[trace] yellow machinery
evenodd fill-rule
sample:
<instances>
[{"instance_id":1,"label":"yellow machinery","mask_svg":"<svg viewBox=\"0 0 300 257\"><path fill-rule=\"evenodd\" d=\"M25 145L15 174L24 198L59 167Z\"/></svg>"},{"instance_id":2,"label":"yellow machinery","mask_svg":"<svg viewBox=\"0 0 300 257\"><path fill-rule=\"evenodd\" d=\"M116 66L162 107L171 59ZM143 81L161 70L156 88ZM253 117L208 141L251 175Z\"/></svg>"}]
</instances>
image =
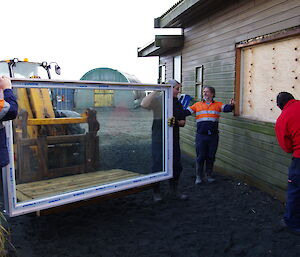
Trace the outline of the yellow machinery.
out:
<instances>
[{"instance_id":1,"label":"yellow machinery","mask_svg":"<svg viewBox=\"0 0 300 257\"><path fill-rule=\"evenodd\" d=\"M94 110L86 110L80 117L60 118L55 117L54 109L51 97L51 92L49 89L33 88L18 88L15 92L18 98L19 110L18 118L14 121L16 153L17 162L16 169L16 176L17 182L21 183L51 178L71 174L82 173L94 170L98 164L99 152L99 140L97 134L99 127ZM5 75L15 79L26 78L51 79L50 69L54 65L56 74L60 75L60 68L56 63L52 63L48 64L45 62L40 63L36 62L20 61L16 58L10 60L0 61L0 75ZM88 123L89 131L83 134L68 135L66 127L72 124L78 124L80 123ZM67 156L71 152L76 152L84 156L84 161L80 163L71 164ZM51 167L51 158L56 166ZM80 152L83 145L85 147L84 152Z\"/></svg>"}]
</instances>

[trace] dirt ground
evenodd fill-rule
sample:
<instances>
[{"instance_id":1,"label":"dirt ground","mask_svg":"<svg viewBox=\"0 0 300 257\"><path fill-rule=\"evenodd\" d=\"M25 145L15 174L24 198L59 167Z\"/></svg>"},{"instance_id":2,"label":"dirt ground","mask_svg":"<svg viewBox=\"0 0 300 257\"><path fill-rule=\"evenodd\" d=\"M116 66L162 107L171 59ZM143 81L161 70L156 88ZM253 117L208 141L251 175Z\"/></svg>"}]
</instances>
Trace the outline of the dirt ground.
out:
<instances>
[{"instance_id":1,"label":"dirt ground","mask_svg":"<svg viewBox=\"0 0 300 257\"><path fill-rule=\"evenodd\" d=\"M192 159L183 158L184 170L181 180L181 187L189 196L189 200L183 201L172 199L168 194L168 182L161 183L164 199L162 203L153 203L151 190L142 192L118 199L105 201L98 204L40 217L30 214L9 219L12 242L16 249L16 257L126 257L145 256L176 257L187 256L191 257L230 256L275 256L279 257L288 256L300 256L300 237L279 229L277 223L283 213L283 205L266 194L239 181L216 174L217 182L213 184L194 185L194 167Z\"/></svg>"},{"instance_id":2,"label":"dirt ground","mask_svg":"<svg viewBox=\"0 0 300 257\"><path fill-rule=\"evenodd\" d=\"M300 237L281 230L277 224L283 214L284 206L277 200L272 198L268 195L235 179L216 174L217 181L212 184L194 185L194 161L184 155L183 162L184 169L180 182L181 190L188 194L190 200L182 201L174 199L169 195L168 181L162 182L163 201L155 204L152 199L152 191L148 190L117 199L104 201L91 205L59 213L38 217L34 213L7 219L11 232L11 241L16 250L10 252L10 256L25 257L211 257L230 256L257 257L261 256L292 257L300 256ZM126 157L129 168L149 166L149 146L146 151L142 143L125 136L124 145L115 146L110 150L119 154L110 154L109 149L109 144L102 140L102 145L108 144L102 153L106 161L103 165L118 164L125 158L119 158L122 153L127 153ZM111 121L111 127L107 130L102 126L101 133L111 132L102 139L120 137L117 131L111 134L116 126L116 120ZM146 144L145 138L136 131L135 134ZM143 153L144 157L140 155L138 159L134 157L136 152ZM125 134L133 128L122 127ZM149 127L148 121L145 121L145 128ZM141 122L139 116L136 122Z\"/></svg>"}]
</instances>

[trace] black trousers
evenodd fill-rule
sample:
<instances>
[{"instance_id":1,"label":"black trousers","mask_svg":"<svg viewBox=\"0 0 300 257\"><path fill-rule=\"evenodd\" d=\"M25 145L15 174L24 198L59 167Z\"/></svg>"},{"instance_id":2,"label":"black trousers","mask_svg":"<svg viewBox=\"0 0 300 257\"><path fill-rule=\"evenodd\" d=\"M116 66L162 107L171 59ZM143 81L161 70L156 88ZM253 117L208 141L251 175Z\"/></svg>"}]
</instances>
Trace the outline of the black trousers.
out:
<instances>
[{"instance_id":1,"label":"black trousers","mask_svg":"<svg viewBox=\"0 0 300 257\"><path fill-rule=\"evenodd\" d=\"M155 172L162 171L163 167L163 162L162 164L163 156L163 148L162 137L161 133L153 133L152 136L152 172ZM182 167L181 160L181 151L179 142L179 138L175 137L173 137L173 176L175 180L178 180L183 169Z\"/></svg>"},{"instance_id":2,"label":"black trousers","mask_svg":"<svg viewBox=\"0 0 300 257\"><path fill-rule=\"evenodd\" d=\"M175 192L177 191L178 183L181 173L183 169L181 161L181 151L179 142L179 138L173 138L173 178L169 180L171 191ZM163 154L162 149L162 141L158 138L152 137L152 172L157 172L162 170L162 164L163 166L162 159ZM153 188L155 193L159 193L160 191L160 184L159 182L155 184Z\"/></svg>"}]
</instances>

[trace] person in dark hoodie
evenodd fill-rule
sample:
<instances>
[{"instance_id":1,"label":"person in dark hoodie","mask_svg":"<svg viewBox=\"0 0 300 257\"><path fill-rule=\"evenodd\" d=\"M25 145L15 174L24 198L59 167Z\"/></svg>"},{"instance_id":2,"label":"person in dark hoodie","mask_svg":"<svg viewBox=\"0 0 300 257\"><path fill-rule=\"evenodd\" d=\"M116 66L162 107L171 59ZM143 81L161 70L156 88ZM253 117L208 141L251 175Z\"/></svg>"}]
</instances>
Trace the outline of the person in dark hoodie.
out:
<instances>
[{"instance_id":1,"label":"person in dark hoodie","mask_svg":"<svg viewBox=\"0 0 300 257\"><path fill-rule=\"evenodd\" d=\"M281 225L286 228L290 231L296 234L300 235L300 100L295 100L293 95L287 92L280 92L277 97L277 105L282 111L280 115L277 119L275 126L275 130L277 139L280 146L284 151L293 155L291 164L289 168L288 175L288 184L287 191L286 208L284 216L281 221Z\"/></svg>"},{"instance_id":2,"label":"person in dark hoodie","mask_svg":"<svg viewBox=\"0 0 300 257\"><path fill-rule=\"evenodd\" d=\"M14 119L17 117L18 110L18 106L17 101L13 93L12 88L11 82L9 78L1 75L0 80L0 164L1 168L7 166L9 162L9 158L7 146L6 141L6 135L5 128L2 122Z\"/></svg>"},{"instance_id":3,"label":"person in dark hoodie","mask_svg":"<svg viewBox=\"0 0 300 257\"><path fill-rule=\"evenodd\" d=\"M179 128L185 126L185 117L183 113L184 111L183 107L177 97L181 89L181 84L173 79L167 82L167 83L172 85L173 89L173 114L174 118L170 124L173 128L173 178L169 180L170 188L172 195L178 199L185 200L187 199L187 195L180 193L178 189L178 186L180 175L183 169L181 162L181 154L179 140ZM163 154L162 149L162 134L163 130L162 117L162 112L163 108L162 97L159 91L153 91L142 100L141 105L142 107L153 111L152 138L152 172L157 172L162 171L162 158ZM162 200L160 192L160 186L158 182L154 188L154 192L153 199L157 202Z\"/></svg>"}]
</instances>

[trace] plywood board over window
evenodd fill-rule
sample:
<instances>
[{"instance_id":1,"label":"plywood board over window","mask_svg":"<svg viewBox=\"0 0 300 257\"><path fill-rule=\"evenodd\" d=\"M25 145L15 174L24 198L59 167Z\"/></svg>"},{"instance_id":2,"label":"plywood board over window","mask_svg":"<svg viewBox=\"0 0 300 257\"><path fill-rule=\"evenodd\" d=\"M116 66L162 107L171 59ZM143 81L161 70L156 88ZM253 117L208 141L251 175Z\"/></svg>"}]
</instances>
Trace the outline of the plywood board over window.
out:
<instances>
[{"instance_id":1,"label":"plywood board over window","mask_svg":"<svg viewBox=\"0 0 300 257\"><path fill-rule=\"evenodd\" d=\"M292 93L296 99L300 99L300 37L298 34L297 36L249 46L241 49L240 70L240 115L246 118L268 122L275 122L280 113L279 109L276 105L276 97L278 93L284 91Z\"/></svg>"}]
</instances>

